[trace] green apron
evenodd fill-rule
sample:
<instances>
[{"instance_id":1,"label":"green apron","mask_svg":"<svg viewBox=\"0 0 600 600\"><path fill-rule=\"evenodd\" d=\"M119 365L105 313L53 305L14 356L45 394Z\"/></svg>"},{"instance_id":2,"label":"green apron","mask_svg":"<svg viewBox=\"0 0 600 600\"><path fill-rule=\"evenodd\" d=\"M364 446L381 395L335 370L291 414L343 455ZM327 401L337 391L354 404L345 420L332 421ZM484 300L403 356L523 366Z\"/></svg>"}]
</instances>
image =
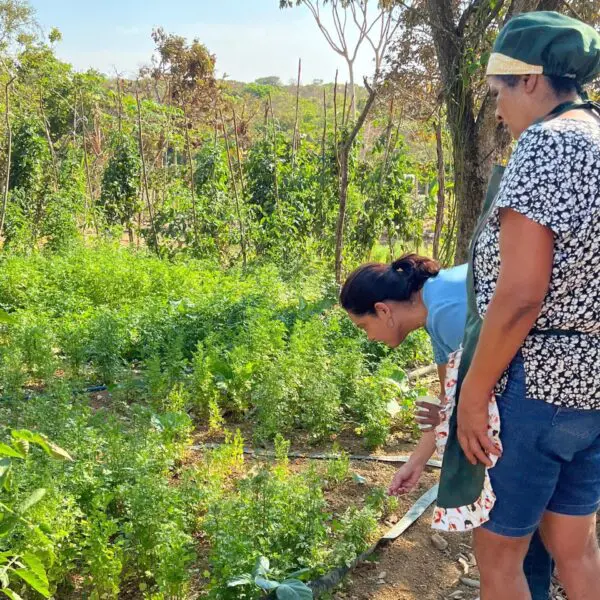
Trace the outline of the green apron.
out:
<instances>
[{"instance_id":1,"label":"green apron","mask_svg":"<svg viewBox=\"0 0 600 600\"><path fill-rule=\"evenodd\" d=\"M485 466L480 463L473 465L466 458L459 443L457 435L457 408L450 417L448 439L445 448L437 504L440 508L456 508L473 504L480 496L483 486L485 474ZM462 383L472 361L479 338L483 321L479 314L476 302L473 268L474 254L477 241L494 208L505 167L496 164L492 172L483 206L482 213L471 242L467 281L467 316L463 344L463 351L459 368L456 392L456 404L458 405ZM543 120L554 118L572 109L586 109L596 111L600 116L600 104L588 101L581 103L565 103L558 106Z\"/></svg>"}]
</instances>

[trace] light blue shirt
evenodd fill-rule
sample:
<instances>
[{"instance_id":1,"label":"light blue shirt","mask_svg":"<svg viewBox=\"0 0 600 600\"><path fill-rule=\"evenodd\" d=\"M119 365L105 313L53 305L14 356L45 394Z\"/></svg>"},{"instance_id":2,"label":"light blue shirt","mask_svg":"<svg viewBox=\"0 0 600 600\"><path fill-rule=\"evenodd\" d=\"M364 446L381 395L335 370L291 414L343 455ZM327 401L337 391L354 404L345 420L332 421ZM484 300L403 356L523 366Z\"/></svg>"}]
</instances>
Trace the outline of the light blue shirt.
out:
<instances>
[{"instance_id":1,"label":"light blue shirt","mask_svg":"<svg viewBox=\"0 0 600 600\"><path fill-rule=\"evenodd\" d=\"M463 339L466 320L467 306L467 297L466 282L468 265L464 264L450 269L441 270L438 275L427 280L423 288L423 300L428 312L427 320L425 327L431 339L436 364L447 364L448 355L458 349Z\"/></svg>"}]
</instances>

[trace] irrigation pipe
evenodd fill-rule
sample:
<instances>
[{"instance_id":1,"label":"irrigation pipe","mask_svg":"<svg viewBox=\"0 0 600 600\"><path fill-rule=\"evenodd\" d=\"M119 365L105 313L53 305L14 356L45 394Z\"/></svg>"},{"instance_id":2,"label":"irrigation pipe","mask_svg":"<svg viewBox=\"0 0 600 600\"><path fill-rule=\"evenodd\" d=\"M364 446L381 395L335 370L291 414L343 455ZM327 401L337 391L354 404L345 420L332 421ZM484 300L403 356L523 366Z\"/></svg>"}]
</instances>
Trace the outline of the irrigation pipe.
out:
<instances>
[{"instance_id":1,"label":"irrigation pipe","mask_svg":"<svg viewBox=\"0 0 600 600\"><path fill-rule=\"evenodd\" d=\"M351 454L346 456L350 460L366 462L375 462L392 464L399 463L407 463L410 457L409 455L355 455ZM316 453L310 454L299 452L290 452L286 455L290 458L310 460L337 460L345 456L338 453ZM247 455L259 458L276 458L276 454L271 451L256 449L256 450L244 447L243 453ZM201 451L204 449L217 449L223 444L211 443L200 445L192 445L190 448L195 451ZM427 466L441 468L442 464L441 460L432 459L427 462Z\"/></svg>"}]
</instances>

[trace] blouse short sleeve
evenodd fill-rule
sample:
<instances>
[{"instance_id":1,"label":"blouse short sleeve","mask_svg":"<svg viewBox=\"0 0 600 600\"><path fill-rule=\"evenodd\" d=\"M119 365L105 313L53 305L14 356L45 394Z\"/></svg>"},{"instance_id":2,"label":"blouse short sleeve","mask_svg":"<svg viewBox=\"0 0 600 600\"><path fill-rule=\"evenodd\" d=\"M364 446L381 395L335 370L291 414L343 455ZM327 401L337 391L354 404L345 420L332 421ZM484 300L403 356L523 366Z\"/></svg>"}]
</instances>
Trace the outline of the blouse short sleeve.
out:
<instances>
[{"instance_id":1,"label":"blouse short sleeve","mask_svg":"<svg viewBox=\"0 0 600 600\"><path fill-rule=\"evenodd\" d=\"M557 235L564 234L572 230L576 216L577 163L576 156L568 156L577 152L575 148L569 146L569 140L561 132L541 124L531 127L523 133L509 163L499 191L496 208L510 208L530 219L550 229Z\"/></svg>"}]
</instances>

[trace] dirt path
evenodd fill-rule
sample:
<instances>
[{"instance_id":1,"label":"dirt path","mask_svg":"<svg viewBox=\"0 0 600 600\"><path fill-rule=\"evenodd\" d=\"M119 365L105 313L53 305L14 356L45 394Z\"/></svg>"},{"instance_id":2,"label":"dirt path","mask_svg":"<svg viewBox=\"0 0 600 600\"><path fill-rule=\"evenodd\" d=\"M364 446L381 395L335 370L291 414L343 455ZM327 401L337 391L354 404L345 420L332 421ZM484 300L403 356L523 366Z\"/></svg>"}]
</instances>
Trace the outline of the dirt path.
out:
<instances>
[{"instance_id":1,"label":"dirt path","mask_svg":"<svg viewBox=\"0 0 600 600\"><path fill-rule=\"evenodd\" d=\"M450 597L456 600L469 600L477 598L478 590L466 586L459 581L468 567L467 577L478 579L477 571L474 567L469 535L450 534L442 536L449 544L443 551L434 546L431 540L433 532L430 526L432 509L429 509L412 527L390 545L380 551L374 559L359 566L346 580L342 589L334 594L335 600L437 600ZM397 516L402 516L418 498L437 482L438 473L431 468L423 477L417 489L401 500ZM371 469L356 467L358 473L380 485L391 478L395 469L386 465L373 465ZM459 562L461 558L464 568Z\"/></svg>"}]
</instances>

